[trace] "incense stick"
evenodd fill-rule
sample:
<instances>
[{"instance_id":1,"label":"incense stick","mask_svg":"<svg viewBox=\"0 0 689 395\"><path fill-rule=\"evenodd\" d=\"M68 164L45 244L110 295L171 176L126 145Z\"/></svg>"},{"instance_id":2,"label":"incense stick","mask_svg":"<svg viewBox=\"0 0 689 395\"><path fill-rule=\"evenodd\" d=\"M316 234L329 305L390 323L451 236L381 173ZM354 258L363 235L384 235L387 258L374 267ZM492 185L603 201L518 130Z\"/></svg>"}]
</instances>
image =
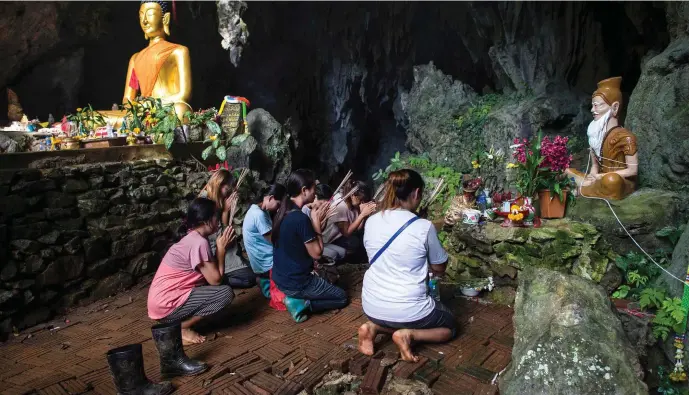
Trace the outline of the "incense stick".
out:
<instances>
[{"instance_id":1,"label":"incense stick","mask_svg":"<svg viewBox=\"0 0 689 395\"><path fill-rule=\"evenodd\" d=\"M384 190L386 183L385 185L385 182L378 187L374 195L373 200L374 201L378 201L381 194Z\"/></svg>"},{"instance_id":2,"label":"incense stick","mask_svg":"<svg viewBox=\"0 0 689 395\"><path fill-rule=\"evenodd\" d=\"M335 196L345 184L353 174L351 170L349 170L345 177L344 177L342 181L333 193L333 194L329 200L329 202L331 202Z\"/></svg>"},{"instance_id":3,"label":"incense stick","mask_svg":"<svg viewBox=\"0 0 689 395\"><path fill-rule=\"evenodd\" d=\"M248 174L249 173L249 169L244 168L240 174L235 190L238 190L244 180Z\"/></svg>"},{"instance_id":4,"label":"incense stick","mask_svg":"<svg viewBox=\"0 0 689 395\"><path fill-rule=\"evenodd\" d=\"M445 186L445 182L444 178L441 178L440 180L429 197L427 201L422 204L422 207L427 207L437 198L444 187Z\"/></svg>"},{"instance_id":5,"label":"incense stick","mask_svg":"<svg viewBox=\"0 0 689 395\"><path fill-rule=\"evenodd\" d=\"M331 207L330 206L329 212L334 211L339 204L343 202L348 198L358 191L360 189L357 187L355 187L347 193L347 194L340 199Z\"/></svg>"}]
</instances>

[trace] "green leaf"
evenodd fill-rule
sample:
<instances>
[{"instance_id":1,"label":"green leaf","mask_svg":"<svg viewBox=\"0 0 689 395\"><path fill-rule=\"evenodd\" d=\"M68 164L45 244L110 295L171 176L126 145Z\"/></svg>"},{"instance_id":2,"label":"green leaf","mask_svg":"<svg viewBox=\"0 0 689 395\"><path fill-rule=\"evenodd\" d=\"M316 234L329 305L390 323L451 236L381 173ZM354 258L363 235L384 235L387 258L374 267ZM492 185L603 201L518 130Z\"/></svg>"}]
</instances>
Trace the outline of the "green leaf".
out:
<instances>
[{"instance_id":1,"label":"green leaf","mask_svg":"<svg viewBox=\"0 0 689 395\"><path fill-rule=\"evenodd\" d=\"M621 299L625 298L628 294L630 289L630 287L626 285L622 285L613 293L612 297L617 299Z\"/></svg>"},{"instance_id":2,"label":"green leaf","mask_svg":"<svg viewBox=\"0 0 689 395\"><path fill-rule=\"evenodd\" d=\"M164 135L164 141L166 148L167 149L169 150L172 145L174 141L174 135L173 133L169 133Z\"/></svg>"},{"instance_id":3,"label":"green leaf","mask_svg":"<svg viewBox=\"0 0 689 395\"><path fill-rule=\"evenodd\" d=\"M222 128L216 122L212 120L208 120L206 123L206 127L214 134L219 135L222 133Z\"/></svg>"},{"instance_id":4,"label":"green leaf","mask_svg":"<svg viewBox=\"0 0 689 395\"><path fill-rule=\"evenodd\" d=\"M221 141L219 139L215 139L212 144L213 148L216 148L216 150L219 146Z\"/></svg>"},{"instance_id":5,"label":"green leaf","mask_svg":"<svg viewBox=\"0 0 689 395\"><path fill-rule=\"evenodd\" d=\"M678 229L672 226L668 226L658 230L655 234L656 236L661 237L667 237L677 230Z\"/></svg>"},{"instance_id":6,"label":"green leaf","mask_svg":"<svg viewBox=\"0 0 689 395\"><path fill-rule=\"evenodd\" d=\"M225 160L226 158L226 148L223 146L221 146L216 149L215 153L218 158L221 162Z\"/></svg>"},{"instance_id":7,"label":"green leaf","mask_svg":"<svg viewBox=\"0 0 689 395\"><path fill-rule=\"evenodd\" d=\"M668 327L658 325L654 325L652 330L653 336L657 339L659 338L663 340L666 340L669 334L670 330Z\"/></svg>"},{"instance_id":8,"label":"green leaf","mask_svg":"<svg viewBox=\"0 0 689 395\"><path fill-rule=\"evenodd\" d=\"M647 307L658 307L662 305L662 302L665 298L665 292L662 290L654 288L647 288L642 291L639 299L640 307L643 309Z\"/></svg>"},{"instance_id":9,"label":"green leaf","mask_svg":"<svg viewBox=\"0 0 689 395\"><path fill-rule=\"evenodd\" d=\"M215 147L209 146L203 150L201 155L203 160L207 160L211 153L213 152L214 148Z\"/></svg>"}]
</instances>

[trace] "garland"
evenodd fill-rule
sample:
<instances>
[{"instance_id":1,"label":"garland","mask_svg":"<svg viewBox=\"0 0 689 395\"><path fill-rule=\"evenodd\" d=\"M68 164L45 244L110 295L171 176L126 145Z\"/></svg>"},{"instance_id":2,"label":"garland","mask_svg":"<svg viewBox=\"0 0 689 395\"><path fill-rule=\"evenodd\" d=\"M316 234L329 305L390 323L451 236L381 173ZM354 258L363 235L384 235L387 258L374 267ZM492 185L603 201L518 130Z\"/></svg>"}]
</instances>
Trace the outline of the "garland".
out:
<instances>
[{"instance_id":1,"label":"garland","mask_svg":"<svg viewBox=\"0 0 689 395\"><path fill-rule=\"evenodd\" d=\"M670 373L669 377L672 381L679 382L687 381L687 373L684 364L684 343L687 330L687 316L685 315L681 328L681 332L674 337L674 345L676 349L674 368L672 373ZM689 268L688 266L682 300L682 306L685 311L689 311Z\"/></svg>"}]
</instances>

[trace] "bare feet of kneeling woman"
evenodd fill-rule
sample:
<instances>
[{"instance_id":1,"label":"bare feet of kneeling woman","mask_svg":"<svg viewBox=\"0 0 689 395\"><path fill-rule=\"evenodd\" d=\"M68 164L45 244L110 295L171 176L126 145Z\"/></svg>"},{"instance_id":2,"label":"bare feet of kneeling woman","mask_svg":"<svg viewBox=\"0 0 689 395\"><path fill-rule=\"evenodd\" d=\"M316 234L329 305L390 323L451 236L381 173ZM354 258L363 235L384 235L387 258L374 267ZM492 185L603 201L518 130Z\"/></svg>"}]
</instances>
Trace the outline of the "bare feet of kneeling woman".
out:
<instances>
[{"instance_id":1,"label":"bare feet of kneeling woman","mask_svg":"<svg viewBox=\"0 0 689 395\"><path fill-rule=\"evenodd\" d=\"M409 362L417 362L419 358L413 354L411 349L412 339L413 330L407 329L401 329L394 332L392 336L393 341L397 346L399 350L400 354L402 360Z\"/></svg>"},{"instance_id":2,"label":"bare feet of kneeling woman","mask_svg":"<svg viewBox=\"0 0 689 395\"><path fill-rule=\"evenodd\" d=\"M207 337L203 336L189 328L184 328L186 329L182 329L182 337L183 345L188 345L197 344L205 342L206 338Z\"/></svg>"}]
</instances>

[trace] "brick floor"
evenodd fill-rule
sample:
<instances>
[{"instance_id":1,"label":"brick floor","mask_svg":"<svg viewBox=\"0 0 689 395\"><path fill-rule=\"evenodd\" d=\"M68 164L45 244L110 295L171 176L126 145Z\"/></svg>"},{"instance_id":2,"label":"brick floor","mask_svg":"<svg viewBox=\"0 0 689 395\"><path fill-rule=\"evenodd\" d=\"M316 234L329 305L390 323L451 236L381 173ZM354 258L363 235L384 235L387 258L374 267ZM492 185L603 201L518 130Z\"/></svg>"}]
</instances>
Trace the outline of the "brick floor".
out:
<instances>
[{"instance_id":1,"label":"brick floor","mask_svg":"<svg viewBox=\"0 0 689 395\"><path fill-rule=\"evenodd\" d=\"M363 377L362 391L370 394L386 393L382 382L390 369L395 377L420 380L428 383L435 394L491 395L499 393L491 381L510 363L513 342L512 310L503 306L482 304L466 299L456 299L446 303L455 312L460 328L457 337L448 343L417 345L414 350L422 357L418 363L396 362L393 366L382 368L379 359L372 360L356 351L356 330L366 319L361 307L360 291L363 271L342 274L341 285L348 290L352 303L342 310L311 316L305 323L295 324L287 312L271 310L257 288L237 291L236 299L221 321L202 331L209 340L203 344L186 347L187 355L210 363L211 369L199 376L172 379L180 394L295 395L303 389L311 391L331 369L348 370ZM146 373L151 380L160 380L158 356L149 329L155 323L146 316L147 285L143 284L115 297L73 310L64 318L53 322L54 330L28 330L0 346L0 395L9 394L116 394L105 358L106 351L114 347L140 342L143 346ZM376 343L377 358L396 356L397 351L389 336L381 336Z\"/></svg>"}]
</instances>

